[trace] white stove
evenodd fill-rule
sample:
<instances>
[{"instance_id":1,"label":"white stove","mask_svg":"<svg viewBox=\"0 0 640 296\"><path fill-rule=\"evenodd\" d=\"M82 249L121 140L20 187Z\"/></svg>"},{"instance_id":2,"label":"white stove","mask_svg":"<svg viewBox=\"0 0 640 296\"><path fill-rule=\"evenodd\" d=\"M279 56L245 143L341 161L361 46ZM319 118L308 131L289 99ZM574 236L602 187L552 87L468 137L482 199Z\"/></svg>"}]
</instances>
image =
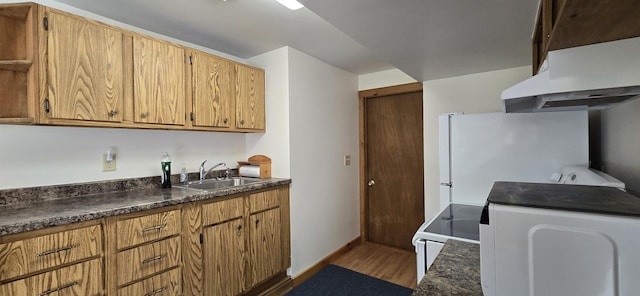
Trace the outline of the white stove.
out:
<instances>
[{"instance_id":1,"label":"white stove","mask_svg":"<svg viewBox=\"0 0 640 296\"><path fill-rule=\"evenodd\" d=\"M412 240L417 254L417 267L418 275L417 280L420 281L437 256L447 240L452 239L479 244L479 224L482 210L482 206L452 203L442 210L439 215L421 225Z\"/></svg>"}]
</instances>

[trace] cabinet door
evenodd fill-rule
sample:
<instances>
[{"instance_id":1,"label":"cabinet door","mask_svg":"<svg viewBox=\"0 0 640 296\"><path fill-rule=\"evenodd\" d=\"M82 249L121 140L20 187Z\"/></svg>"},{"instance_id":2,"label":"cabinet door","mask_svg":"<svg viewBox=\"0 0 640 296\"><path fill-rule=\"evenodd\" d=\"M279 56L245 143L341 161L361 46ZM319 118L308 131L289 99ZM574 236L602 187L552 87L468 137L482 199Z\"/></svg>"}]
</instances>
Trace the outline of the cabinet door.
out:
<instances>
[{"instance_id":1,"label":"cabinet door","mask_svg":"<svg viewBox=\"0 0 640 296\"><path fill-rule=\"evenodd\" d=\"M242 217L225 223L204 228L203 232L204 286L204 295L228 296L237 295L245 290L245 240Z\"/></svg>"},{"instance_id":2,"label":"cabinet door","mask_svg":"<svg viewBox=\"0 0 640 296\"><path fill-rule=\"evenodd\" d=\"M48 13L49 25L47 46L48 52L48 69L50 118L63 119L120 122L123 118L124 74L123 39L122 33L91 21L51 10Z\"/></svg>"},{"instance_id":3,"label":"cabinet door","mask_svg":"<svg viewBox=\"0 0 640 296\"><path fill-rule=\"evenodd\" d=\"M250 227L249 231L250 239L249 243L250 247L251 277L251 287L265 280L271 276L282 270L282 244L281 235L280 206L266 211L254 214L250 216Z\"/></svg>"},{"instance_id":4,"label":"cabinet door","mask_svg":"<svg viewBox=\"0 0 640 296\"><path fill-rule=\"evenodd\" d=\"M239 64L236 64L236 127L240 129L250 129L265 130L265 82L264 71L259 69Z\"/></svg>"},{"instance_id":5,"label":"cabinet door","mask_svg":"<svg viewBox=\"0 0 640 296\"><path fill-rule=\"evenodd\" d=\"M230 127L232 123L231 118L235 97L234 96L233 76L234 68L232 62L201 52L194 52L192 59L193 95L193 124L197 126L216 127Z\"/></svg>"},{"instance_id":6,"label":"cabinet door","mask_svg":"<svg viewBox=\"0 0 640 296\"><path fill-rule=\"evenodd\" d=\"M133 44L134 52L133 58L134 64L134 121L142 123L183 125L185 120L185 100L184 49L175 45L139 36L134 36Z\"/></svg>"}]
</instances>

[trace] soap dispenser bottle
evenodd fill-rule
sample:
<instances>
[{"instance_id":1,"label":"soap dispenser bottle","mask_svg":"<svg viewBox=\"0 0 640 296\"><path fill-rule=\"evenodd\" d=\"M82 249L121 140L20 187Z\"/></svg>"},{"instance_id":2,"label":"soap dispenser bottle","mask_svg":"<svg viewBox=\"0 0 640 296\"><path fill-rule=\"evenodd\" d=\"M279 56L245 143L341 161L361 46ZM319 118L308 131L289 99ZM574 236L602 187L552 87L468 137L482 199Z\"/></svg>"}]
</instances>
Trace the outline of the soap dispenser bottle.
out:
<instances>
[{"instance_id":1,"label":"soap dispenser bottle","mask_svg":"<svg viewBox=\"0 0 640 296\"><path fill-rule=\"evenodd\" d=\"M161 155L162 178L161 180L162 186L160 187L165 188L171 188L171 178L170 180L171 172L171 160L169 155L167 152L163 152Z\"/></svg>"}]
</instances>

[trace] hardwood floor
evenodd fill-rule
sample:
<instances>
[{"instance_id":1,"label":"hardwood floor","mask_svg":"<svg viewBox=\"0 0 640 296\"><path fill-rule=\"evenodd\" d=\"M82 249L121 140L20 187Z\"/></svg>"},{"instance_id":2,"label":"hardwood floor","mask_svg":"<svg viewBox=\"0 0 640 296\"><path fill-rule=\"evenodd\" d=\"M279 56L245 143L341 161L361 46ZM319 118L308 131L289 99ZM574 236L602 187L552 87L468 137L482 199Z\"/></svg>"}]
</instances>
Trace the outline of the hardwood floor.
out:
<instances>
[{"instance_id":1,"label":"hardwood floor","mask_svg":"<svg viewBox=\"0 0 640 296\"><path fill-rule=\"evenodd\" d=\"M330 263L380 279L413 289L417 287L416 278L416 256L415 252L385 246L368 242L360 244L340 257Z\"/></svg>"}]
</instances>

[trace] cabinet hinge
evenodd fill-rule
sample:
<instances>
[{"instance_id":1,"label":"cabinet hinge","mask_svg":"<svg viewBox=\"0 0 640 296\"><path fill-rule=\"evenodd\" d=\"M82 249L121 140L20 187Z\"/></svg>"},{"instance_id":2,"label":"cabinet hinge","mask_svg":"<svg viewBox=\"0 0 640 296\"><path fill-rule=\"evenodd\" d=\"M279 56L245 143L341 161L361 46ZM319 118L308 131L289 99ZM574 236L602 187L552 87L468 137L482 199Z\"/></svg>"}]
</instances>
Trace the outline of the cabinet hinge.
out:
<instances>
[{"instance_id":1,"label":"cabinet hinge","mask_svg":"<svg viewBox=\"0 0 640 296\"><path fill-rule=\"evenodd\" d=\"M192 56L189 56L189 64L192 65L193 61Z\"/></svg>"},{"instance_id":2,"label":"cabinet hinge","mask_svg":"<svg viewBox=\"0 0 640 296\"><path fill-rule=\"evenodd\" d=\"M49 25L48 19L49 18L45 17L43 19L43 26L45 31L48 31Z\"/></svg>"},{"instance_id":3,"label":"cabinet hinge","mask_svg":"<svg viewBox=\"0 0 640 296\"><path fill-rule=\"evenodd\" d=\"M203 234L200 234L199 239L201 244L203 244Z\"/></svg>"},{"instance_id":4,"label":"cabinet hinge","mask_svg":"<svg viewBox=\"0 0 640 296\"><path fill-rule=\"evenodd\" d=\"M193 121L194 121L194 116L193 112L190 112L190 120Z\"/></svg>"},{"instance_id":5,"label":"cabinet hinge","mask_svg":"<svg viewBox=\"0 0 640 296\"><path fill-rule=\"evenodd\" d=\"M43 106L44 104L44 111L47 113L51 112L50 111L50 103L48 98L45 98L44 102Z\"/></svg>"}]
</instances>

